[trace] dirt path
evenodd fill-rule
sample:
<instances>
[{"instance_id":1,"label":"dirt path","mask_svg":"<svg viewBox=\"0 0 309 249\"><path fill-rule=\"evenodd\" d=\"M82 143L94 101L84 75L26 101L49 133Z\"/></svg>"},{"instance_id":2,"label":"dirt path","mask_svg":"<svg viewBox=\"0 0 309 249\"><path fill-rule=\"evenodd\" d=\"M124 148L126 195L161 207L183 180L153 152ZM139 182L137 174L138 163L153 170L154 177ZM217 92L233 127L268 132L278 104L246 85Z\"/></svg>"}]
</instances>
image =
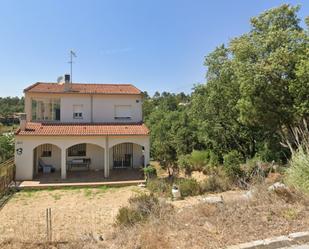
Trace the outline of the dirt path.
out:
<instances>
[{"instance_id":1,"label":"dirt path","mask_svg":"<svg viewBox=\"0 0 309 249\"><path fill-rule=\"evenodd\" d=\"M53 234L54 239L60 240L65 238L65 240L80 238L93 231L104 234L107 231L111 229L119 207L126 205L128 200L134 193L142 191L139 187L123 187L121 188L93 188L77 189L57 190L23 191L16 193L13 197L3 208L0 212L0 240L13 238L17 238L21 240L43 239L45 235L45 216L46 208L52 208Z\"/></svg>"}]
</instances>

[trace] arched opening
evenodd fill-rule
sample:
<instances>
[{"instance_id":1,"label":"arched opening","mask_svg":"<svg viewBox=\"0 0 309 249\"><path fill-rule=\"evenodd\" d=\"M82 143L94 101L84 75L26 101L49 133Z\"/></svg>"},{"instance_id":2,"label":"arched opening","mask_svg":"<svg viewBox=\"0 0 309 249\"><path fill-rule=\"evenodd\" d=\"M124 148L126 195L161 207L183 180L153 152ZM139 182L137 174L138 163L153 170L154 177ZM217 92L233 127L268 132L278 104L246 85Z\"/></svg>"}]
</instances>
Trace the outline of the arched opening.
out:
<instances>
[{"instance_id":1,"label":"arched opening","mask_svg":"<svg viewBox=\"0 0 309 249\"><path fill-rule=\"evenodd\" d=\"M104 170L104 148L101 147L95 144L89 143L81 143L73 145L66 149L66 166L68 177L69 178L81 176L82 172L84 176L89 175L90 177L92 171L96 173L94 174L101 178ZM102 174L97 174L101 170Z\"/></svg>"},{"instance_id":2,"label":"arched opening","mask_svg":"<svg viewBox=\"0 0 309 249\"><path fill-rule=\"evenodd\" d=\"M42 144L33 149L33 178L35 178L39 176L39 175L46 174L54 173L61 170L61 149L57 146L53 144L51 144L45 143L47 144Z\"/></svg>"},{"instance_id":3,"label":"arched opening","mask_svg":"<svg viewBox=\"0 0 309 249\"><path fill-rule=\"evenodd\" d=\"M110 169L117 169L134 168L139 169L137 168L142 168L144 165L144 147L138 144L129 142L123 142L125 143L120 143L115 145L111 147L109 151L110 165Z\"/></svg>"}]
</instances>

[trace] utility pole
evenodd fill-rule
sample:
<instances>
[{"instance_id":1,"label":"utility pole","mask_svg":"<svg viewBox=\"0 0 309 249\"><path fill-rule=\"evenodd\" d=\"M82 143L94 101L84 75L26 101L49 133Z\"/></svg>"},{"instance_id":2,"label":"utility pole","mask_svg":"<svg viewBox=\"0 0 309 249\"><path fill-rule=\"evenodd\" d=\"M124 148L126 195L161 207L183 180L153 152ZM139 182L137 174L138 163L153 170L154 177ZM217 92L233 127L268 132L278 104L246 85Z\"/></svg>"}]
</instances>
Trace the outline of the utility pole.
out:
<instances>
[{"instance_id":1,"label":"utility pole","mask_svg":"<svg viewBox=\"0 0 309 249\"><path fill-rule=\"evenodd\" d=\"M74 51L72 50L70 50L70 61L68 62L70 65L70 80L72 84L72 77L73 79L72 74L72 69L73 61L73 57L77 57Z\"/></svg>"}]
</instances>

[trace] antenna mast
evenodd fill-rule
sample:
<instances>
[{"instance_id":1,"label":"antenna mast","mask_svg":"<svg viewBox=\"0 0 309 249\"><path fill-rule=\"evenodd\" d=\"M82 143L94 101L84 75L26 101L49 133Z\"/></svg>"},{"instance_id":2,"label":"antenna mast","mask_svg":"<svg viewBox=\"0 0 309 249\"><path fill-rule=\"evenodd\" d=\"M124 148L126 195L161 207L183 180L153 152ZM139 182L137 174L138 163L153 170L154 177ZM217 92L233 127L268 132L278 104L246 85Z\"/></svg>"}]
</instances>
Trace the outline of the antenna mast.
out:
<instances>
[{"instance_id":1,"label":"antenna mast","mask_svg":"<svg viewBox=\"0 0 309 249\"><path fill-rule=\"evenodd\" d=\"M72 84L72 77L73 79L72 74L72 69L73 61L73 57L77 57L74 51L72 50L70 50L70 61L68 62L70 65L70 80Z\"/></svg>"}]
</instances>

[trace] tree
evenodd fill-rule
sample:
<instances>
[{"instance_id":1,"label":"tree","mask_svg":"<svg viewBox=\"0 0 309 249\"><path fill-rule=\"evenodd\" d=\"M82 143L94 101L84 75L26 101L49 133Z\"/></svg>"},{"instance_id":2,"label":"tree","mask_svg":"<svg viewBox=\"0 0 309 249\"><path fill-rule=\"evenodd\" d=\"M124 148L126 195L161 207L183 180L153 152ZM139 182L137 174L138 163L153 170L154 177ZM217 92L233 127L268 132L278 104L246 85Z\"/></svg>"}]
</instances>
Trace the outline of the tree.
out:
<instances>
[{"instance_id":1,"label":"tree","mask_svg":"<svg viewBox=\"0 0 309 249\"><path fill-rule=\"evenodd\" d=\"M8 134L0 136L0 162L4 161L12 157L13 157L14 153L14 135L12 134Z\"/></svg>"}]
</instances>

